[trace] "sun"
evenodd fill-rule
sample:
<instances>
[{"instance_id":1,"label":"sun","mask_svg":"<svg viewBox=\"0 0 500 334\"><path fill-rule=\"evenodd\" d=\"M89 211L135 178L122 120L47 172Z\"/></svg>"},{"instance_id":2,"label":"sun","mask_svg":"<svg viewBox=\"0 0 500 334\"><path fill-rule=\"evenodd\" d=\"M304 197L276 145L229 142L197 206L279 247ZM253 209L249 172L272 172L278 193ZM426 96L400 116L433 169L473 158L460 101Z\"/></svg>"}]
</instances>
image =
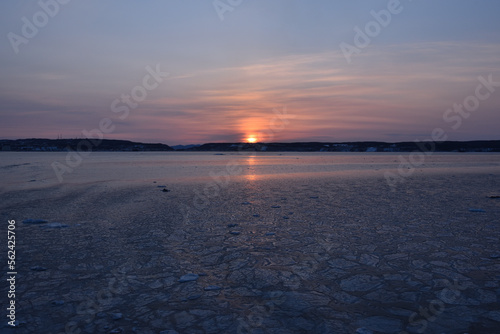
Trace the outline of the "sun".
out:
<instances>
[{"instance_id":1,"label":"sun","mask_svg":"<svg viewBox=\"0 0 500 334\"><path fill-rule=\"evenodd\" d=\"M257 142L257 138L253 136L251 136L246 139L248 143L255 143Z\"/></svg>"}]
</instances>

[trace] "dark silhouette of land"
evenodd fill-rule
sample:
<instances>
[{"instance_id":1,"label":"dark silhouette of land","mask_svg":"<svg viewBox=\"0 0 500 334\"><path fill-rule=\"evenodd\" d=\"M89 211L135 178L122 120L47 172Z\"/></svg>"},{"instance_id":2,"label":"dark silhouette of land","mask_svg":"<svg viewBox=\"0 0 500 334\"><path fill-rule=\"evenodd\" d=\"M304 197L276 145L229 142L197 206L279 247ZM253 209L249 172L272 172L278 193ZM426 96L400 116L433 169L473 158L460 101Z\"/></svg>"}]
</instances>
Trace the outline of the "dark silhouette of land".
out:
<instances>
[{"instance_id":1,"label":"dark silhouette of land","mask_svg":"<svg viewBox=\"0 0 500 334\"><path fill-rule=\"evenodd\" d=\"M0 140L0 149L4 151L67 151L71 150L78 151L156 151L173 151L174 149L167 145L159 143L142 143L123 140L111 140L105 139L101 140L95 139L20 139L16 140Z\"/></svg>"},{"instance_id":2,"label":"dark silhouette of land","mask_svg":"<svg viewBox=\"0 0 500 334\"><path fill-rule=\"evenodd\" d=\"M452 141L444 142L401 142L397 143L375 142L352 142L336 143L314 142L274 143L209 143L188 149L185 151L258 151L281 152L291 151L296 152L398 152L427 151L452 152L500 152L500 141L468 141L464 142Z\"/></svg>"},{"instance_id":3,"label":"dark silhouette of land","mask_svg":"<svg viewBox=\"0 0 500 334\"><path fill-rule=\"evenodd\" d=\"M480 141L456 141L434 142L403 142L393 143L368 141L364 142L303 142L281 143L209 143L197 145L176 146L177 150L168 145L159 143L144 143L121 140L113 140L105 139L101 140L89 139L19 139L17 140L0 140L0 150L5 151L67 151L71 150L114 151L218 151L226 152L235 151L301 152L410 152L415 151L434 152L500 152L500 140Z\"/></svg>"}]
</instances>

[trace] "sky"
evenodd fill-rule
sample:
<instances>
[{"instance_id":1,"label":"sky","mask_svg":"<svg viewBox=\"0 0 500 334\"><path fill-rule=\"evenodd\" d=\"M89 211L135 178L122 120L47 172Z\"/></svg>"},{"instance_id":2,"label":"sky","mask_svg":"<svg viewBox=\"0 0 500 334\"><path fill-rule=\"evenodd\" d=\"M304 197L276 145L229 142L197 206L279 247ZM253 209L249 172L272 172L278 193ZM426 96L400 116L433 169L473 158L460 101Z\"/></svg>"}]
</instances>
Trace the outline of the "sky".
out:
<instances>
[{"instance_id":1,"label":"sky","mask_svg":"<svg viewBox=\"0 0 500 334\"><path fill-rule=\"evenodd\" d=\"M81 138L93 135L105 138L164 143L170 145L216 142L241 142L252 140L267 142L320 141L382 141L393 142L431 139L434 129L441 129L448 140L500 140L500 79L500 2L496 0L370 0L148 0L48 0L32 1L12 0L0 2L0 139L39 138Z\"/></svg>"}]
</instances>

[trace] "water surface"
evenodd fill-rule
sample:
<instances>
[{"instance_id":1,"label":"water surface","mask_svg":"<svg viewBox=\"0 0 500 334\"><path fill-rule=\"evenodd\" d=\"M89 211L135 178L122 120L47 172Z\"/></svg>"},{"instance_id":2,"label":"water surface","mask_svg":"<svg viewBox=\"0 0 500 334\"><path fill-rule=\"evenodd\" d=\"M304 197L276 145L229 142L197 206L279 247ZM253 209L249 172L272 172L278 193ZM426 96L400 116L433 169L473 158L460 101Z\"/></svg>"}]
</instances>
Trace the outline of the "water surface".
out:
<instances>
[{"instance_id":1,"label":"water surface","mask_svg":"<svg viewBox=\"0 0 500 334\"><path fill-rule=\"evenodd\" d=\"M485 172L499 171L500 165L500 153L435 153L431 155L411 156L411 153L304 153L238 152L224 153L202 152L94 152L83 158L79 163L72 159L68 159L67 153L31 152L0 152L0 177L2 186L12 189L51 185L59 183L53 164L57 163L68 168L61 176L63 183L115 182L120 181L133 182L154 181L175 182L206 181L216 175L230 174L235 179L255 180L264 178L353 176L370 175L383 177L386 171L397 173L410 169L416 172L445 172L451 168L456 172L480 171Z\"/></svg>"}]
</instances>

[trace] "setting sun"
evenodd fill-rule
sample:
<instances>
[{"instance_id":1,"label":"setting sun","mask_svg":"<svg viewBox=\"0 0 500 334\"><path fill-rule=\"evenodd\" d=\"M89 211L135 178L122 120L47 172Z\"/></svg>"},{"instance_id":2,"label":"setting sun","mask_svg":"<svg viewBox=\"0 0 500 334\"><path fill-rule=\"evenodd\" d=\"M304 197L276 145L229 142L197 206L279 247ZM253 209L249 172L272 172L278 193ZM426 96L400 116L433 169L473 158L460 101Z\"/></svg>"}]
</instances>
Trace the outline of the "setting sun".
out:
<instances>
[{"instance_id":1,"label":"setting sun","mask_svg":"<svg viewBox=\"0 0 500 334\"><path fill-rule=\"evenodd\" d=\"M247 140L248 143L255 143L257 142L257 138L253 137L248 137Z\"/></svg>"}]
</instances>

